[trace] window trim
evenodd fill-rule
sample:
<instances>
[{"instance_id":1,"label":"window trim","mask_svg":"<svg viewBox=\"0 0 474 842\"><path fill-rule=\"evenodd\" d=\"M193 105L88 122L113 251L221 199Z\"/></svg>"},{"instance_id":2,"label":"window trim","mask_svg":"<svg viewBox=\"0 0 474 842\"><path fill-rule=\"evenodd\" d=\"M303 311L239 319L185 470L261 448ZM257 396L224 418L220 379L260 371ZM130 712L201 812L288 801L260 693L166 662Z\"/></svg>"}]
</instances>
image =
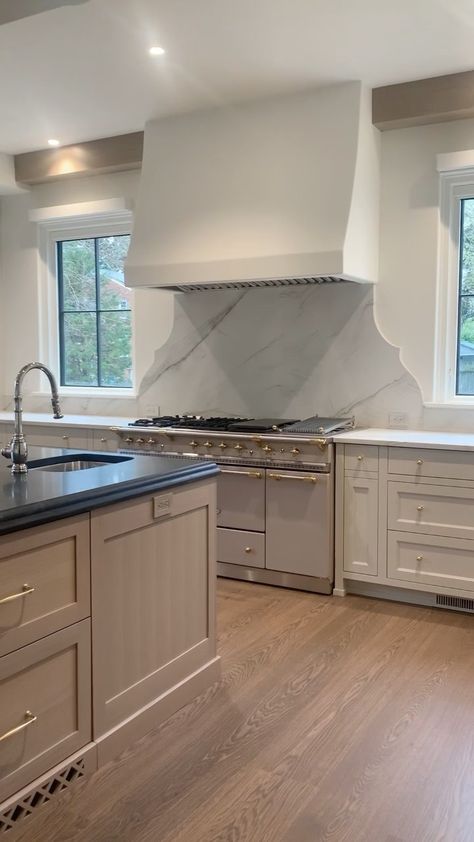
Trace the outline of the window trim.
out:
<instances>
[{"instance_id":1,"label":"window trim","mask_svg":"<svg viewBox=\"0 0 474 842\"><path fill-rule=\"evenodd\" d=\"M40 357L55 372L60 373L57 262L57 242L63 240L93 238L110 235L132 234L133 216L131 210L121 209L117 211L102 212L95 215L89 214L85 217L68 215L67 217L43 221L39 222L39 261L38 284L39 323L39 343ZM136 332L134 298L134 292L132 289L132 387L115 387L59 386L59 395L95 398L104 398L137 399L136 361Z\"/></svg>"},{"instance_id":2,"label":"window trim","mask_svg":"<svg viewBox=\"0 0 474 842\"><path fill-rule=\"evenodd\" d=\"M438 263L437 292L437 311L434 354L435 361L433 387L434 399L430 406L474 407L474 395L456 395L458 343L459 268L461 227L461 200L474 197L474 153L463 153L438 156L438 169L440 173Z\"/></svg>"}]
</instances>

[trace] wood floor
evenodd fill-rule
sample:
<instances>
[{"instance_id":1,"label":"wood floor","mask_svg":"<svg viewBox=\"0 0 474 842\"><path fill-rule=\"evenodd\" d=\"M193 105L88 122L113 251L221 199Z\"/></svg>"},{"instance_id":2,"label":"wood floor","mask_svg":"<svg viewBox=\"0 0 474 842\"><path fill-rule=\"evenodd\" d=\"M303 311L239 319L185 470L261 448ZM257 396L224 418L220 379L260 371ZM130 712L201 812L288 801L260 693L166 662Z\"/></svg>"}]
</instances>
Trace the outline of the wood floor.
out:
<instances>
[{"instance_id":1,"label":"wood floor","mask_svg":"<svg viewBox=\"0 0 474 842\"><path fill-rule=\"evenodd\" d=\"M23 842L346 842L474 842L474 620L471 616L353 597L338 599L230 581L219 580L219 634L223 668L223 679L110 766L62 797L18 837Z\"/></svg>"}]
</instances>

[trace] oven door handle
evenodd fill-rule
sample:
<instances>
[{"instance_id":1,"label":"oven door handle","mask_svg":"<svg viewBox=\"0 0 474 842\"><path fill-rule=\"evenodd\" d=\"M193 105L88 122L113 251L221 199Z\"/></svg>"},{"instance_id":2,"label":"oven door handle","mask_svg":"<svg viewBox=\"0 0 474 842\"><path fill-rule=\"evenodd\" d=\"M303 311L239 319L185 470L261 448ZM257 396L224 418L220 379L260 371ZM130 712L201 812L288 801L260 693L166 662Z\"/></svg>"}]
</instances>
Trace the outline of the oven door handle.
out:
<instances>
[{"instance_id":1,"label":"oven door handle","mask_svg":"<svg viewBox=\"0 0 474 842\"><path fill-rule=\"evenodd\" d=\"M315 475L301 476L296 476L288 474L280 474L268 472L268 477L277 481L282 480L300 481L307 482L314 484L318 483L318 479Z\"/></svg>"},{"instance_id":2,"label":"oven door handle","mask_svg":"<svg viewBox=\"0 0 474 842\"><path fill-rule=\"evenodd\" d=\"M246 471L230 469L221 469L221 474L227 474L244 476L256 479L262 479L263 473L259 471Z\"/></svg>"}]
</instances>

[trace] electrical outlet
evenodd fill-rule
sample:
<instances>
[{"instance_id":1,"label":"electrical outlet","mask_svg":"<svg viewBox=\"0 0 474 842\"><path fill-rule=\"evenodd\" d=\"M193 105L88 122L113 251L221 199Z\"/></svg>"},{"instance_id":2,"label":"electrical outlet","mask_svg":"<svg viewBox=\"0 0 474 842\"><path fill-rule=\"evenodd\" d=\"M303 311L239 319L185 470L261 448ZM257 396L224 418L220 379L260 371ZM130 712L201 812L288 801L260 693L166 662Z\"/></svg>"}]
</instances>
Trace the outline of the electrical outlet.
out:
<instances>
[{"instance_id":1,"label":"electrical outlet","mask_svg":"<svg viewBox=\"0 0 474 842\"><path fill-rule=\"evenodd\" d=\"M390 428L398 428L402 429L407 428L408 424L408 417L406 412L398 411L400 412L395 412L389 413L388 419Z\"/></svg>"},{"instance_id":2,"label":"electrical outlet","mask_svg":"<svg viewBox=\"0 0 474 842\"><path fill-rule=\"evenodd\" d=\"M160 407L155 404L145 404L144 408L145 412L145 416L149 418L159 417L160 412L159 408Z\"/></svg>"}]
</instances>

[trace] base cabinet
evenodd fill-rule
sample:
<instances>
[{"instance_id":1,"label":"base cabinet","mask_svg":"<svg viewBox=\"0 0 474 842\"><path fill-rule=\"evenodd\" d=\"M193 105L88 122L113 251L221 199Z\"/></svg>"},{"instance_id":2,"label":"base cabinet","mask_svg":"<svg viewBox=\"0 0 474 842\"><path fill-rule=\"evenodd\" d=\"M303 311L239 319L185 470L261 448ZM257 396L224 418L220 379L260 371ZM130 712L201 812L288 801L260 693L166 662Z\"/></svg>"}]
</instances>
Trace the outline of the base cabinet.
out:
<instances>
[{"instance_id":1,"label":"base cabinet","mask_svg":"<svg viewBox=\"0 0 474 842\"><path fill-rule=\"evenodd\" d=\"M89 742L91 738L91 705L90 620L85 620L0 658L0 802Z\"/></svg>"}]
</instances>

